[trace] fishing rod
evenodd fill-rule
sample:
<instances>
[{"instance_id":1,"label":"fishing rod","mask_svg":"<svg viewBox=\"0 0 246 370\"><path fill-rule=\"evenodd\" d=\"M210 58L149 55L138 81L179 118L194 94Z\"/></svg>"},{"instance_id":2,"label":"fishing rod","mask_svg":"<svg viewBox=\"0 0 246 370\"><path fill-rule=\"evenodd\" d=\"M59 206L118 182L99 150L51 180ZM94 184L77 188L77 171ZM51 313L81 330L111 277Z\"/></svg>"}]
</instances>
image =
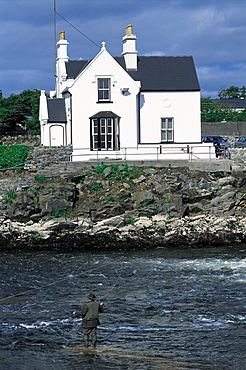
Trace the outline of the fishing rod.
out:
<instances>
[{"instance_id":1,"label":"fishing rod","mask_svg":"<svg viewBox=\"0 0 246 370\"><path fill-rule=\"evenodd\" d=\"M55 281L51 283L48 283L39 287L30 289L26 291L12 295L2 298L0 298L0 302L2 302L12 298L14 298L22 296L38 290L40 290L46 287L51 286L63 281L70 279L87 274L87 273L98 269L99 268L100 268L111 264L115 262L110 262L103 264L85 271L85 272L80 273L75 275L69 276ZM120 276L121 275L119 275L115 284L114 285L112 290L113 290ZM110 292L106 295L108 296L111 292Z\"/></svg>"}]
</instances>

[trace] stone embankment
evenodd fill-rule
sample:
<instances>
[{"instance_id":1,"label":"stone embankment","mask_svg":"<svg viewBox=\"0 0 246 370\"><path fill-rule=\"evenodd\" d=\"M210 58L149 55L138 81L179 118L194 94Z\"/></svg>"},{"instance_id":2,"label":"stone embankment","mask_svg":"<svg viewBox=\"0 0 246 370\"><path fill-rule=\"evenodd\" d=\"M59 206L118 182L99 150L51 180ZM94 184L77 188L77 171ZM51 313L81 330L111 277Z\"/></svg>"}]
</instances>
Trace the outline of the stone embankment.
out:
<instances>
[{"instance_id":1,"label":"stone embankment","mask_svg":"<svg viewBox=\"0 0 246 370\"><path fill-rule=\"evenodd\" d=\"M110 164L102 166L85 166L68 173L67 172L56 174L51 167L47 174L34 168L20 173L9 171L2 173L0 181L0 249L37 249L78 250L107 248L115 250L120 249L163 247L201 247L242 244L246 243L246 184L245 149L233 153L231 171L210 173L192 170L186 167L173 168L128 166L127 164Z\"/></svg>"}]
</instances>

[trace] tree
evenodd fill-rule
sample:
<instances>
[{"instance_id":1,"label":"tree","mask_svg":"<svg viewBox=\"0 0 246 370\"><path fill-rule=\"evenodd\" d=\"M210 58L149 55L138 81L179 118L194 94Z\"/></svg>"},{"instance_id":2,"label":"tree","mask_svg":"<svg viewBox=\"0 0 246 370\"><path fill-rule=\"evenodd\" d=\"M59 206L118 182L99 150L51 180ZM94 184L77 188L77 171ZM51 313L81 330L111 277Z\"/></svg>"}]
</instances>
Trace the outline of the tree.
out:
<instances>
[{"instance_id":1,"label":"tree","mask_svg":"<svg viewBox=\"0 0 246 370\"><path fill-rule=\"evenodd\" d=\"M238 115L238 113L234 111L232 107L228 105L224 105L220 104L219 100L214 100L210 98L212 97L209 97L205 98L201 98L201 118L202 122L211 122L232 121L237 121Z\"/></svg>"},{"instance_id":2,"label":"tree","mask_svg":"<svg viewBox=\"0 0 246 370\"><path fill-rule=\"evenodd\" d=\"M18 124L26 127L26 129L35 134L40 134L39 115L39 103L40 91L36 89L34 90L25 90L18 94L12 94L7 98L0 98L0 123L2 123L2 129L7 128L11 132L15 132L16 128Z\"/></svg>"},{"instance_id":3,"label":"tree","mask_svg":"<svg viewBox=\"0 0 246 370\"><path fill-rule=\"evenodd\" d=\"M231 99L242 98L246 98L246 86L239 87L233 86L231 86L231 87L227 89L223 89L218 93L218 97L221 99Z\"/></svg>"}]
</instances>

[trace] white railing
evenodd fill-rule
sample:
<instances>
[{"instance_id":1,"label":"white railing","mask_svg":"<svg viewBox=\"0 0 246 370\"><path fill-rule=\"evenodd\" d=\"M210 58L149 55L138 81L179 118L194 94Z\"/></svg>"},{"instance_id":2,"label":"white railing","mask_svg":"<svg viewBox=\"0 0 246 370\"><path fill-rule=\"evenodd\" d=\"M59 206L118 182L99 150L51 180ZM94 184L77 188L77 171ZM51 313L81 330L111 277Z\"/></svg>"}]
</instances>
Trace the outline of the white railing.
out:
<instances>
[{"instance_id":1,"label":"white railing","mask_svg":"<svg viewBox=\"0 0 246 370\"><path fill-rule=\"evenodd\" d=\"M203 159L211 160L216 158L215 154L215 150L212 145L194 144L195 145L171 146L162 146L164 145L153 146L122 147L118 150L110 150L100 149L100 148L91 150L88 148L79 148L73 149L73 152L71 156L71 161L83 161L92 160L96 161L113 160L122 160L126 161L131 160L137 161L146 160L159 160L178 159L195 160L199 160Z\"/></svg>"}]
</instances>

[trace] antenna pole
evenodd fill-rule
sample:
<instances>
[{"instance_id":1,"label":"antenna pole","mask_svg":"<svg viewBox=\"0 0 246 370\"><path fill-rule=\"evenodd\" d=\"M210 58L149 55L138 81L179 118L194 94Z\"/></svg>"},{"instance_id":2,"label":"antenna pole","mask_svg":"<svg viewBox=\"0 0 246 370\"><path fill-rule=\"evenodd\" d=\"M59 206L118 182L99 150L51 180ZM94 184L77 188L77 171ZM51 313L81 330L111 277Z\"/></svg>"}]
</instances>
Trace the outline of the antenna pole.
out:
<instances>
[{"instance_id":1,"label":"antenna pole","mask_svg":"<svg viewBox=\"0 0 246 370\"><path fill-rule=\"evenodd\" d=\"M56 42L57 38L56 33L57 26L56 25L56 0L54 0L54 53L55 61L54 59L55 63L55 75L56 73Z\"/></svg>"}]
</instances>

